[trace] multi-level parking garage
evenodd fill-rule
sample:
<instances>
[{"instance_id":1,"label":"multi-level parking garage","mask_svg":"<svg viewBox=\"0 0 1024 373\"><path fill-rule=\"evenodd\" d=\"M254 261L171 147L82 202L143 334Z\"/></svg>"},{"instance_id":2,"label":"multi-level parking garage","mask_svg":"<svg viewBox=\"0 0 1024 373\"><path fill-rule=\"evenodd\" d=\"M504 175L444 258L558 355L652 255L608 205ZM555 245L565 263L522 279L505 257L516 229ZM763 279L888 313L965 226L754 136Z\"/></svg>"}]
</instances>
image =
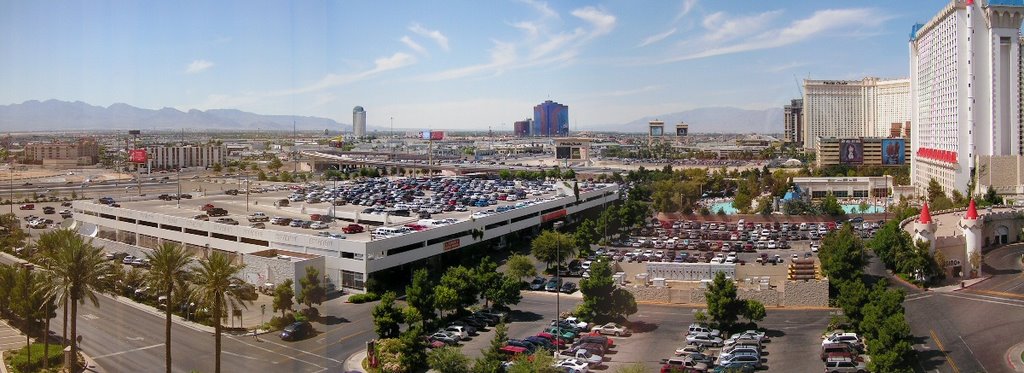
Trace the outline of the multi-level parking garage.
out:
<instances>
[{"instance_id":1,"label":"multi-level parking garage","mask_svg":"<svg viewBox=\"0 0 1024 373\"><path fill-rule=\"evenodd\" d=\"M434 215L427 225L417 216L408 217L370 212L368 208L351 203L340 206L330 202L311 201L293 202L284 207L276 203L294 193L294 185L290 188L283 185L258 193L196 195L190 199L155 199L129 202L117 200L118 207L95 200L76 201L73 206L76 230L86 236L96 237L96 243L112 250L128 247L151 249L167 242L181 244L199 257L217 251L234 256L241 263L246 263L254 276L245 279L257 285L284 279L271 279L278 264L264 261L255 266L249 260L257 256L280 259L293 264L307 260L322 267L326 282L336 287L363 290L367 275L484 242L501 242L510 234L522 231L534 232L558 219L573 218L582 211L613 202L619 198L619 186L612 184L580 184L578 199L570 182L542 182L543 188L519 191L526 196L515 201L497 200L485 206L474 205ZM262 228L247 225L246 221L249 216L276 217L275 221L291 220L310 220L315 213L326 222L326 229L319 230L298 226L264 223ZM340 184L335 188L330 183L313 188L335 191L357 188L357 184ZM228 215L212 217L203 214L208 205L225 210ZM341 231L351 224L359 224L366 228L363 232L347 234ZM374 200L377 210L393 209L392 200ZM398 235L372 235L380 228L397 228ZM436 193L424 187L423 198L435 197ZM513 190L525 186L527 182L512 182ZM390 178L386 185L399 185L401 180ZM452 178L434 178L421 180L444 180ZM231 220L242 224L231 226Z\"/></svg>"}]
</instances>

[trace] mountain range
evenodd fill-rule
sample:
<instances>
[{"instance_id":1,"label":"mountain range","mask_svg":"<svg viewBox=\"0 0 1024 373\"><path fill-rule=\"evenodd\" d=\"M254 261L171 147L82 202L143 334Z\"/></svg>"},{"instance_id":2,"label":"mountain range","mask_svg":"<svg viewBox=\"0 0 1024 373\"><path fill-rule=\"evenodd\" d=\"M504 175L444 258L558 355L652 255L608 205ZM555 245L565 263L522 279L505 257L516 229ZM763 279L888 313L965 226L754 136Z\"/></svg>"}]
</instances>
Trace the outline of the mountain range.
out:
<instances>
[{"instance_id":1,"label":"mountain range","mask_svg":"<svg viewBox=\"0 0 1024 373\"><path fill-rule=\"evenodd\" d=\"M9 132L52 130L122 130L129 129L174 130L189 128L209 130L276 131L287 131L292 129L293 122L297 129L305 131L342 128L350 129L352 125L321 117L282 115L263 115L231 109L190 110L186 112L171 107L157 110L139 108L118 102L107 107L91 105L80 101L70 102L50 99L45 101L30 100L20 104L0 105L0 129ZM710 107L641 118L627 123L588 126L583 130L629 132L647 132L647 122L654 119L666 122L666 132L674 131L674 125L682 121L688 124L690 132L745 133L777 133L782 131L782 108L752 110L729 107Z\"/></svg>"}]
</instances>

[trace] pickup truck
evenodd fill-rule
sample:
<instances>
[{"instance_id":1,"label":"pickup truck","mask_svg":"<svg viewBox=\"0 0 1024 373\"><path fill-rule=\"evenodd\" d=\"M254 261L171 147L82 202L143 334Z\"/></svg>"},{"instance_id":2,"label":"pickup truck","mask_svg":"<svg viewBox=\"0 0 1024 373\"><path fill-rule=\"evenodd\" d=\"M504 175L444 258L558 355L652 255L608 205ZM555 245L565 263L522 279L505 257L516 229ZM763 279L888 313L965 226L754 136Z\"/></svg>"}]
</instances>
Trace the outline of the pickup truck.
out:
<instances>
[{"instance_id":1,"label":"pickup truck","mask_svg":"<svg viewBox=\"0 0 1024 373\"><path fill-rule=\"evenodd\" d=\"M252 214L246 219L250 222L269 222L270 218L270 217L265 214L261 212L257 212Z\"/></svg>"}]
</instances>

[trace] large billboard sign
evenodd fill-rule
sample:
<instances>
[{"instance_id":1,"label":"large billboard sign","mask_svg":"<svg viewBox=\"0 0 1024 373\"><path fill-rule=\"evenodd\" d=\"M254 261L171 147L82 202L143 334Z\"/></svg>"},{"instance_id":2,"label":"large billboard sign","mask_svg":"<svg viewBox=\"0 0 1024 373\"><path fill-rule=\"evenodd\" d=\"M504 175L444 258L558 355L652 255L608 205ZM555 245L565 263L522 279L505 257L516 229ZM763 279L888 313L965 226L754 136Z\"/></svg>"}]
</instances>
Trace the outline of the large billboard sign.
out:
<instances>
[{"instance_id":1,"label":"large billboard sign","mask_svg":"<svg viewBox=\"0 0 1024 373\"><path fill-rule=\"evenodd\" d=\"M860 139L844 139L840 141L839 153L840 164L863 164L863 145Z\"/></svg>"},{"instance_id":2,"label":"large billboard sign","mask_svg":"<svg viewBox=\"0 0 1024 373\"><path fill-rule=\"evenodd\" d=\"M688 134L688 127L676 127L676 136L683 137L687 136Z\"/></svg>"},{"instance_id":3,"label":"large billboard sign","mask_svg":"<svg viewBox=\"0 0 1024 373\"><path fill-rule=\"evenodd\" d=\"M906 144L904 139L884 139L881 141L882 157L882 165L901 165L905 164L905 148Z\"/></svg>"},{"instance_id":4,"label":"large billboard sign","mask_svg":"<svg viewBox=\"0 0 1024 373\"><path fill-rule=\"evenodd\" d=\"M133 149L129 151L129 162L134 163L146 163L148 159L147 157L147 153L145 149Z\"/></svg>"},{"instance_id":5,"label":"large billboard sign","mask_svg":"<svg viewBox=\"0 0 1024 373\"><path fill-rule=\"evenodd\" d=\"M444 132L442 131L422 131L420 135L420 138L424 140L443 140L444 136Z\"/></svg>"}]
</instances>

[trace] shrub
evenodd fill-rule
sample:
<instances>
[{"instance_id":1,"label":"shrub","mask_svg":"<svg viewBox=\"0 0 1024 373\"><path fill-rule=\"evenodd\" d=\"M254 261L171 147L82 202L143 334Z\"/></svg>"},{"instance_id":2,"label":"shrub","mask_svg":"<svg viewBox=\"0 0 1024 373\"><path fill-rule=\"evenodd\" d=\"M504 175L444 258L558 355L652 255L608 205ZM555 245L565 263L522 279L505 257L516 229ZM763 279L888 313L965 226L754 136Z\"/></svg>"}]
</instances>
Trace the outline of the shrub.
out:
<instances>
[{"instance_id":1,"label":"shrub","mask_svg":"<svg viewBox=\"0 0 1024 373\"><path fill-rule=\"evenodd\" d=\"M11 355L10 360L10 364L14 372L33 372L41 370L44 347L43 343L34 343L30 345L31 351L32 361L28 361L28 357L26 351L26 347L23 347ZM49 349L49 356L48 358L50 367L58 367L62 362L63 355L62 350L59 345L50 344Z\"/></svg>"},{"instance_id":2,"label":"shrub","mask_svg":"<svg viewBox=\"0 0 1024 373\"><path fill-rule=\"evenodd\" d=\"M291 313L286 313L285 317L277 316L272 317L272 318L268 324L271 330L278 330L282 329L286 326L291 324L297 321L295 315Z\"/></svg>"},{"instance_id":3,"label":"shrub","mask_svg":"<svg viewBox=\"0 0 1024 373\"><path fill-rule=\"evenodd\" d=\"M376 301L380 299L380 297L378 294L371 292L367 292L367 293L351 295L348 299L349 302L355 304L360 304L362 303Z\"/></svg>"}]
</instances>

